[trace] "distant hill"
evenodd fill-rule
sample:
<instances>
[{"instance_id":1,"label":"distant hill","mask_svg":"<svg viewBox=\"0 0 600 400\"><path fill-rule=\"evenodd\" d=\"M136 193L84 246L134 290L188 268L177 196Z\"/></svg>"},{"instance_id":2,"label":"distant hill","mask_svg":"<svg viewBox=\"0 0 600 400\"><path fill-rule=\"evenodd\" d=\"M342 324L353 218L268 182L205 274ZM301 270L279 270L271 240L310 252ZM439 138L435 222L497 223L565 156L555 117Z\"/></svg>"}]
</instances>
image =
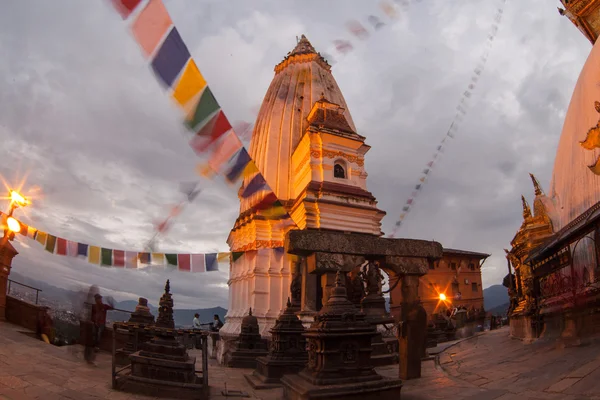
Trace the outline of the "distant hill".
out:
<instances>
[{"instance_id":1,"label":"distant hill","mask_svg":"<svg viewBox=\"0 0 600 400\"><path fill-rule=\"evenodd\" d=\"M40 303L48 306L52 308L77 308L85 300L85 293L56 287L48 284L44 282L35 280L11 271L10 279L17 282L43 290L40 294ZM206 309L174 309L174 317L176 326L182 327L191 326L195 313L200 314L200 321L203 323L213 322L213 314L218 314L223 322L227 310L221 307L215 307ZM116 301L115 308L132 312L137 305L137 301L131 300L124 301ZM129 319L130 314L125 312L111 311L107 316L110 321L125 321ZM21 287L13 283L11 290L11 294L14 290L30 292L33 296L31 301L35 300L35 291L31 289ZM149 307L151 312L155 317L158 316L158 308L149 303Z\"/></svg>"},{"instance_id":2,"label":"distant hill","mask_svg":"<svg viewBox=\"0 0 600 400\"><path fill-rule=\"evenodd\" d=\"M507 288L501 285L493 285L483 290L484 302L484 307L486 311L490 311L495 308L503 305L509 303L509 299L508 295Z\"/></svg>"}]
</instances>

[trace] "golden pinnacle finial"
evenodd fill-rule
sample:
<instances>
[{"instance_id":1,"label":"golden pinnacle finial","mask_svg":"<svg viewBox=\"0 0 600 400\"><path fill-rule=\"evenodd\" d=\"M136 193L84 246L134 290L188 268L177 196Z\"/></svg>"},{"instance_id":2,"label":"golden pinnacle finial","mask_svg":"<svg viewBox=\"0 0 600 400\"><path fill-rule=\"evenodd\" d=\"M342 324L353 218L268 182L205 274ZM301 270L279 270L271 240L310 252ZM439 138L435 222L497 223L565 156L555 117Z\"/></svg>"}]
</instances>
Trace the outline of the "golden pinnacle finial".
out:
<instances>
[{"instance_id":1,"label":"golden pinnacle finial","mask_svg":"<svg viewBox=\"0 0 600 400\"><path fill-rule=\"evenodd\" d=\"M532 173L529 173L531 179L533 183L535 194L537 196L542 195L544 194L543 190L542 190L538 180L536 178Z\"/></svg>"},{"instance_id":2,"label":"golden pinnacle finial","mask_svg":"<svg viewBox=\"0 0 600 400\"><path fill-rule=\"evenodd\" d=\"M523 214L523 218L526 219L531 217L532 216L530 207L527 202L524 196L522 194L521 199L522 197Z\"/></svg>"}]
</instances>

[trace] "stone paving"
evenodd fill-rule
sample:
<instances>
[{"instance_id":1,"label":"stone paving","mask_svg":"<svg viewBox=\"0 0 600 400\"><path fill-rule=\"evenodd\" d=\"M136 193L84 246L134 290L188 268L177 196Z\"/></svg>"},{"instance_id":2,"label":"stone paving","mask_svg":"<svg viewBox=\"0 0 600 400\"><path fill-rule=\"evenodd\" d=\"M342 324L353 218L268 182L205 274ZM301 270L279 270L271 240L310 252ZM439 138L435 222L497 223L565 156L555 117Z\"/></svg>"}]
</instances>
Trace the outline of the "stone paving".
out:
<instances>
[{"instance_id":1,"label":"stone paving","mask_svg":"<svg viewBox=\"0 0 600 400\"><path fill-rule=\"evenodd\" d=\"M529 400L556 399L567 400L600 399L600 343L592 343L587 346L564 348L553 342L538 342L528 345L508 337L508 329L502 329L453 343L448 343L437 349L437 359L423 362L423 378L404 382L402 400L452 399L457 400L503 400L518 399ZM105 353L98 354L97 367L88 366L83 360L81 346L57 347L48 345L34 338L23 328L0 322L0 400L9 399L74 399L147 399L151 398L112 390L110 383L110 356ZM236 396L231 391L242 391L250 399L274 400L282 398L282 389L276 389L255 391L249 386L244 377L250 370L231 369L218 366L213 359L209 362L210 399L240 399L244 397ZM378 368L378 372L384 376L395 377L398 373L397 366ZM229 396L224 395L225 390L229 391Z\"/></svg>"}]
</instances>

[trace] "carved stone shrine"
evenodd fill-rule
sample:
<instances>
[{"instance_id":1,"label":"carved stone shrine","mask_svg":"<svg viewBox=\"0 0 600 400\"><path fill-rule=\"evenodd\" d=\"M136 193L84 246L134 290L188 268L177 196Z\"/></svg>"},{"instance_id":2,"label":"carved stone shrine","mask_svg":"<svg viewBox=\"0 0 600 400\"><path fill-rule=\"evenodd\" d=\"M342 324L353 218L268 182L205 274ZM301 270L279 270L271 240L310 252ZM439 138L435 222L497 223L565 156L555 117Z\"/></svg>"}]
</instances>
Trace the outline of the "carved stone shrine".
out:
<instances>
[{"instance_id":1,"label":"carved stone shrine","mask_svg":"<svg viewBox=\"0 0 600 400\"><path fill-rule=\"evenodd\" d=\"M124 327L127 331L127 338L124 347L116 350L116 359L117 365L126 365L129 361L129 355L137 351L140 345L148 341L152 338L143 328L146 326L152 326L155 322L155 318L151 313L148 306L148 300L144 298L140 297L136 306L135 311L131 314L130 318Z\"/></svg>"},{"instance_id":2,"label":"carved stone shrine","mask_svg":"<svg viewBox=\"0 0 600 400\"><path fill-rule=\"evenodd\" d=\"M259 330L259 326L257 318L252 315L252 310L250 307L249 314L242 319L241 329L241 333L233 351L229 354L225 361L226 366L236 368L256 368L257 364L257 358L268 355L267 341L261 337Z\"/></svg>"},{"instance_id":3,"label":"carved stone shrine","mask_svg":"<svg viewBox=\"0 0 600 400\"><path fill-rule=\"evenodd\" d=\"M272 339L268 356L257 358L257 369L250 375L246 375L246 378L255 389L264 389L279 386L281 377L284 375L297 373L305 367L308 359L306 348L306 341L303 335L305 330L299 318L295 315L293 306L289 298L287 306L283 313L277 320L275 326L271 329Z\"/></svg>"},{"instance_id":4,"label":"carved stone shrine","mask_svg":"<svg viewBox=\"0 0 600 400\"><path fill-rule=\"evenodd\" d=\"M173 311L173 300L170 291L170 284L167 280L165 287L165 291L159 302L159 314L155 326L144 328L153 334L152 339L140 346L140 350L130 355L131 367L131 374L125 382L123 390L134 390L138 393L183 398L203 398L201 379L195 374L195 366L196 358L189 356L185 347L176 340L177 332L174 328Z\"/></svg>"},{"instance_id":5,"label":"carved stone shrine","mask_svg":"<svg viewBox=\"0 0 600 400\"><path fill-rule=\"evenodd\" d=\"M365 314L358 310L347 297L344 273L338 270L328 301L316 316L314 322L304 335L308 342L308 363L306 368L297 374L284 376L281 380L284 387L284 398L289 400L330 399L366 400L371 399L395 400L400 398L402 384L401 380L384 378L376 373L371 362L371 340L376 334L376 328L365 319Z\"/></svg>"}]
</instances>

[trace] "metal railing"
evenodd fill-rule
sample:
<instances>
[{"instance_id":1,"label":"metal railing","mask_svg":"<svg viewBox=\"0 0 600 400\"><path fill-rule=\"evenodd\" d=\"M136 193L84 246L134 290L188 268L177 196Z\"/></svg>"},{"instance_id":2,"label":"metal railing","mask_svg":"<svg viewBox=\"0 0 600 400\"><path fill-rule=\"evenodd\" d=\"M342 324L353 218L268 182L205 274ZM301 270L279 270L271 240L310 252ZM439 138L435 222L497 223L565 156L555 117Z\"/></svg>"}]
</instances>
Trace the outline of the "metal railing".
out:
<instances>
[{"instance_id":1,"label":"metal railing","mask_svg":"<svg viewBox=\"0 0 600 400\"><path fill-rule=\"evenodd\" d=\"M8 279L8 284L7 295L10 295L11 287L11 286L13 283L27 288L32 289L36 291L36 298L35 303L37 306L39 299L39 293L43 291L42 290L38 288L33 287L28 285L23 284L10 279Z\"/></svg>"},{"instance_id":2,"label":"metal railing","mask_svg":"<svg viewBox=\"0 0 600 400\"><path fill-rule=\"evenodd\" d=\"M173 329L157 328L153 326L137 326L126 323L113 323L112 350L112 386L114 390L119 388L119 381L126 381L131 375L132 364L130 363L117 370L117 343L116 339L117 333L129 336L133 341L132 345L134 354L139 350L140 340L140 332L146 336L152 335L157 331L167 331L177 336L180 343L183 336L192 337L196 340L200 340L200 347L202 355L202 369L194 372L199 374L202 380L202 390L207 397L209 388L208 379L208 331L204 331L185 329Z\"/></svg>"}]
</instances>

